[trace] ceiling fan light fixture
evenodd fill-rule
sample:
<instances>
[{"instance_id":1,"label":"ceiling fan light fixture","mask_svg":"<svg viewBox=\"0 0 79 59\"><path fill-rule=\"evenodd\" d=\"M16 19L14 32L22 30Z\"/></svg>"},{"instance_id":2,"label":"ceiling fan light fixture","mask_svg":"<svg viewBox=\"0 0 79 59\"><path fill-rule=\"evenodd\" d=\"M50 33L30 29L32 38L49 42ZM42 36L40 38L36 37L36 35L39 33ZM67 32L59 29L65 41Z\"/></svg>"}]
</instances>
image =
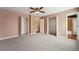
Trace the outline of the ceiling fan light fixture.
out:
<instances>
[{"instance_id":1,"label":"ceiling fan light fixture","mask_svg":"<svg viewBox=\"0 0 79 59\"><path fill-rule=\"evenodd\" d=\"M37 13L35 14L44 13L46 12L42 11L43 7L35 7L37 8L33 7L35 8L31 7L30 8L32 11L29 13Z\"/></svg>"},{"instance_id":2,"label":"ceiling fan light fixture","mask_svg":"<svg viewBox=\"0 0 79 59\"><path fill-rule=\"evenodd\" d=\"M38 14L41 12L37 11L34 13Z\"/></svg>"}]
</instances>

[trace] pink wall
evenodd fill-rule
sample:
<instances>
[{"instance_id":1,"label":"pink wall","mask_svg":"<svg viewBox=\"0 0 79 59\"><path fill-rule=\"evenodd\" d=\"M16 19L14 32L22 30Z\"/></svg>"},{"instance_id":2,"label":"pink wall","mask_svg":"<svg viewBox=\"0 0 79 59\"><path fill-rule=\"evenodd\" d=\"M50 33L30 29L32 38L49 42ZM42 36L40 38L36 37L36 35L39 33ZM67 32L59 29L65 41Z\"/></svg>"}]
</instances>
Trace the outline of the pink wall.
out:
<instances>
[{"instance_id":1,"label":"pink wall","mask_svg":"<svg viewBox=\"0 0 79 59\"><path fill-rule=\"evenodd\" d=\"M70 13L74 13L79 11L77 8L75 9L69 10L58 13L49 15L46 17L53 16L58 16L58 35L61 36L66 36L66 15Z\"/></svg>"},{"instance_id":2,"label":"pink wall","mask_svg":"<svg viewBox=\"0 0 79 59\"><path fill-rule=\"evenodd\" d=\"M0 38L4 38L18 35L18 21L20 16L22 16L22 14L12 11L6 10L0 8Z\"/></svg>"}]
</instances>

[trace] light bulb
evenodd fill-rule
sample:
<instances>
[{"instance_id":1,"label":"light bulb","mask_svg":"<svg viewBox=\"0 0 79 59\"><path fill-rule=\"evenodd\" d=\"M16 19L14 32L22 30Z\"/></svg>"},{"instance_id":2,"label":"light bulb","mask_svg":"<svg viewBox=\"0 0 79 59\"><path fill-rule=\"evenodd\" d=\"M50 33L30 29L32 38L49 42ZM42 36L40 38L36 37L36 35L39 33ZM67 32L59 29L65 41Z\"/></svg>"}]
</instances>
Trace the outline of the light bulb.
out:
<instances>
[{"instance_id":1,"label":"light bulb","mask_svg":"<svg viewBox=\"0 0 79 59\"><path fill-rule=\"evenodd\" d=\"M37 14L39 14L39 11L36 11L38 12L34 12Z\"/></svg>"}]
</instances>

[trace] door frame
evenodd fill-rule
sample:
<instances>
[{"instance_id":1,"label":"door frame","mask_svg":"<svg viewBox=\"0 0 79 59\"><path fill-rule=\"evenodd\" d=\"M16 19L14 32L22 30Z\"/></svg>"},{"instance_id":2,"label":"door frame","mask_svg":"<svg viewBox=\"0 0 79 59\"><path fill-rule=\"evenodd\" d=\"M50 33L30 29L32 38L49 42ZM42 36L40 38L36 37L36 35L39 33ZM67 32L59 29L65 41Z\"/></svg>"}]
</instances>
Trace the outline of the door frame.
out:
<instances>
[{"instance_id":1,"label":"door frame","mask_svg":"<svg viewBox=\"0 0 79 59\"><path fill-rule=\"evenodd\" d=\"M65 33L66 37L67 39L68 37L68 16L75 15L77 15L77 32L78 30L78 25L79 13L77 12L72 13L66 14L66 35ZM78 36L78 33L77 34Z\"/></svg>"}]
</instances>

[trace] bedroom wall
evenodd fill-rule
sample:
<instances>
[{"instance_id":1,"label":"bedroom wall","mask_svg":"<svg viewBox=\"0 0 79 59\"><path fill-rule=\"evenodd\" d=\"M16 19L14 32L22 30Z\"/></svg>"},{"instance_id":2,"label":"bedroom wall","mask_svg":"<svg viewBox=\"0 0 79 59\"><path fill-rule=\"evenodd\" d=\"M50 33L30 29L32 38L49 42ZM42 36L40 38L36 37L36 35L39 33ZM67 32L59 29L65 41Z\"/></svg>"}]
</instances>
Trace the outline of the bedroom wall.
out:
<instances>
[{"instance_id":1,"label":"bedroom wall","mask_svg":"<svg viewBox=\"0 0 79 59\"><path fill-rule=\"evenodd\" d=\"M18 36L18 21L20 16L24 16L26 15L22 14L12 11L7 10L0 8L0 38L5 38L9 37Z\"/></svg>"},{"instance_id":2,"label":"bedroom wall","mask_svg":"<svg viewBox=\"0 0 79 59\"><path fill-rule=\"evenodd\" d=\"M58 16L58 36L66 36L66 15L72 13L78 12L79 11L76 7L76 9L73 9L65 11L59 13L48 15L47 16L47 17L51 16L56 17L54 16Z\"/></svg>"}]
</instances>

